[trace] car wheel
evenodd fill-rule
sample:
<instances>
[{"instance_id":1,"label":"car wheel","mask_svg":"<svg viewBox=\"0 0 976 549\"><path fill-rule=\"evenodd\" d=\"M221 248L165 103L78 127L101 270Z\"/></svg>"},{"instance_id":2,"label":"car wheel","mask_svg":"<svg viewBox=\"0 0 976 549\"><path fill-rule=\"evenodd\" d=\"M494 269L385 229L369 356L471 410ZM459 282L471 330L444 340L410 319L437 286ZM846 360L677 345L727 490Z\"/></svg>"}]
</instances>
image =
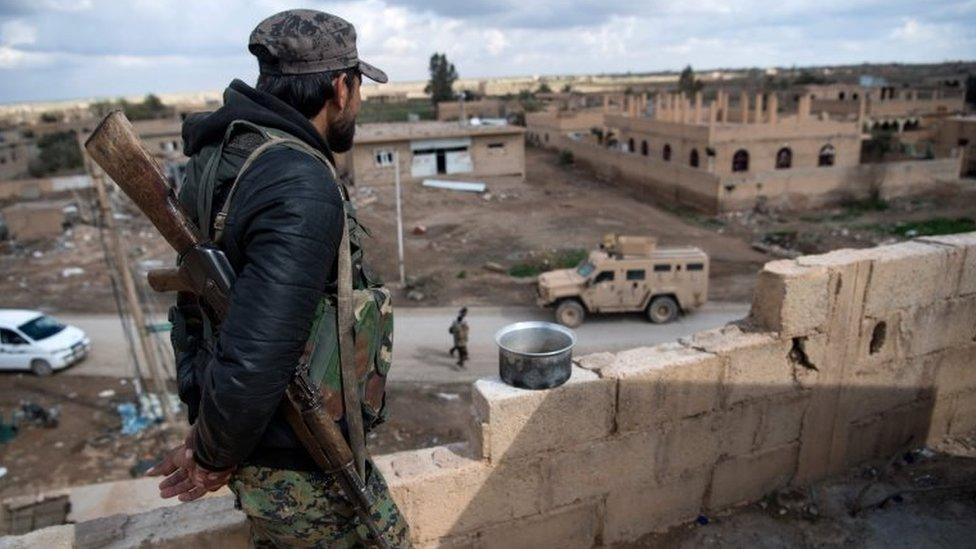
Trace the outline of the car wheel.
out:
<instances>
[{"instance_id":1,"label":"car wheel","mask_svg":"<svg viewBox=\"0 0 976 549\"><path fill-rule=\"evenodd\" d=\"M677 317L679 310L677 302L671 296L660 296L653 298L646 312L648 318L651 322L660 324L670 322Z\"/></svg>"},{"instance_id":2,"label":"car wheel","mask_svg":"<svg viewBox=\"0 0 976 549\"><path fill-rule=\"evenodd\" d=\"M585 318L585 310L579 302L572 300L568 300L560 303L557 307L555 313L556 320L563 325L571 328L575 328L581 325Z\"/></svg>"},{"instance_id":3,"label":"car wheel","mask_svg":"<svg viewBox=\"0 0 976 549\"><path fill-rule=\"evenodd\" d=\"M35 359L31 361L30 366L31 372L37 376L41 377L45 377L50 375L53 373L53 369L50 364L46 360L40 359Z\"/></svg>"}]
</instances>

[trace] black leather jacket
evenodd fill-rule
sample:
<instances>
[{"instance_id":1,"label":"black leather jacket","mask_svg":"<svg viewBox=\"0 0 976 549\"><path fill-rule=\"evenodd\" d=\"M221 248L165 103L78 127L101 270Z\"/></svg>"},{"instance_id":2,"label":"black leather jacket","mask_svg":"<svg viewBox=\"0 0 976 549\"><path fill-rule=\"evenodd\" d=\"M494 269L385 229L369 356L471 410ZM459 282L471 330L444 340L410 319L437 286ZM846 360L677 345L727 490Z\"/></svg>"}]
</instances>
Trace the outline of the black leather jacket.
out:
<instances>
[{"instance_id":1,"label":"black leather jacket","mask_svg":"<svg viewBox=\"0 0 976 549\"><path fill-rule=\"evenodd\" d=\"M234 194L221 245L237 273L230 308L212 353L205 347L200 330L190 329L182 349L177 349L178 379L181 399L188 405L196 434L196 458L205 468L217 470L244 464L307 470L316 468L278 409L308 336L317 303L335 284L337 251L344 221L341 196L329 170L309 155L285 147L264 152L242 178ZM225 93L225 106L213 113L189 117L183 130L185 152L191 156L223 137L224 130L232 120L245 119L264 126L282 129L318 148L331 158L330 150L306 118L285 103L235 80ZM223 184L215 196L213 212L217 212L233 176L254 145L246 140L224 152L229 164L217 177ZM190 210L194 189L183 188L180 195Z\"/></svg>"}]
</instances>

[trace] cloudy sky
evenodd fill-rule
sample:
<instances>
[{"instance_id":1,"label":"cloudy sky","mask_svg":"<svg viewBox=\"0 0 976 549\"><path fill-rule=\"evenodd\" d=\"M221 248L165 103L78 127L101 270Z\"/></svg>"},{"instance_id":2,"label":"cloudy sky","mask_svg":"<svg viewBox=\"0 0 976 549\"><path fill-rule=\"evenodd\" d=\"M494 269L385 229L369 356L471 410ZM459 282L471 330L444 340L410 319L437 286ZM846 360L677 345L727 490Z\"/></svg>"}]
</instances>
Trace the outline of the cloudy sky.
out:
<instances>
[{"instance_id":1,"label":"cloudy sky","mask_svg":"<svg viewBox=\"0 0 976 549\"><path fill-rule=\"evenodd\" d=\"M386 70L395 81L424 79L428 57L433 51L445 51L463 77L672 70L689 63L698 68L804 65L896 61L917 63L976 58L976 0L776 0L688 0L364 0L348 2L247 0L0 0L0 102L218 89L237 76L253 83L257 66L246 50L246 40L255 23L277 11L294 7L311 7L338 14L357 25L361 56Z\"/></svg>"}]
</instances>

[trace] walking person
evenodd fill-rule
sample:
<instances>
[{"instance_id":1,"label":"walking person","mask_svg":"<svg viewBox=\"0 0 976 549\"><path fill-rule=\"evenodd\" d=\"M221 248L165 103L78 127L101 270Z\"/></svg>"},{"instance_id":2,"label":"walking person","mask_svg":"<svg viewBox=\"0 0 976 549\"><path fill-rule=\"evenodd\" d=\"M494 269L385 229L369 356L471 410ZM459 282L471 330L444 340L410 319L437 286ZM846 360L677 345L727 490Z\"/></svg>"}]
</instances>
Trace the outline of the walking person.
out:
<instances>
[{"instance_id":1,"label":"walking person","mask_svg":"<svg viewBox=\"0 0 976 549\"><path fill-rule=\"evenodd\" d=\"M457 366L462 369L465 367L465 363L468 359L468 352L467 348L469 331L469 327L465 319L467 312L467 308L463 307L458 313L457 317L450 326L449 331L453 338L453 346L450 351L452 357L457 351Z\"/></svg>"}]
</instances>

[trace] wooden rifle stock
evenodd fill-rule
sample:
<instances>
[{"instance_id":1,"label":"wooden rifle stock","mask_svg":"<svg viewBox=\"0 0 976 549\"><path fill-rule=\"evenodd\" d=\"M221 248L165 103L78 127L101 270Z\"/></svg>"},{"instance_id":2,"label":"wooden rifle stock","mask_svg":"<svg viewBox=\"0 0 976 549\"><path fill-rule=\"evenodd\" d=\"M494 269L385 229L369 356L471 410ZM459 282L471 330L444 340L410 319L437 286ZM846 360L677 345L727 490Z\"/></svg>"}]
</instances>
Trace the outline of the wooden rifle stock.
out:
<instances>
[{"instance_id":1,"label":"wooden rifle stock","mask_svg":"<svg viewBox=\"0 0 976 549\"><path fill-rule=\"evenodd\" d=\"M164 176L158 164L142 144L125 115L120 111L113 111L103 120L85 143L85 147L92 158L115 182L149 219L166 240L184 260L182 268L151 271L148 276L150 284L157 291L191 291L205 300L216 318L210 319L217 326L228 307L230 285L215 275L222 271L207 262L217 250L203 242L198 228L190 221ZM371 505L363 478L357 474L352 452L339 427L323 410L321 396L309 380L307 366L300 366L289 386L283 403L289 422L306 449L319 466L335 476L360 519L373 538L363 542L374 547L388 548L389 544L383 539L371 514Z\"/></svg>"}]
</instances>

